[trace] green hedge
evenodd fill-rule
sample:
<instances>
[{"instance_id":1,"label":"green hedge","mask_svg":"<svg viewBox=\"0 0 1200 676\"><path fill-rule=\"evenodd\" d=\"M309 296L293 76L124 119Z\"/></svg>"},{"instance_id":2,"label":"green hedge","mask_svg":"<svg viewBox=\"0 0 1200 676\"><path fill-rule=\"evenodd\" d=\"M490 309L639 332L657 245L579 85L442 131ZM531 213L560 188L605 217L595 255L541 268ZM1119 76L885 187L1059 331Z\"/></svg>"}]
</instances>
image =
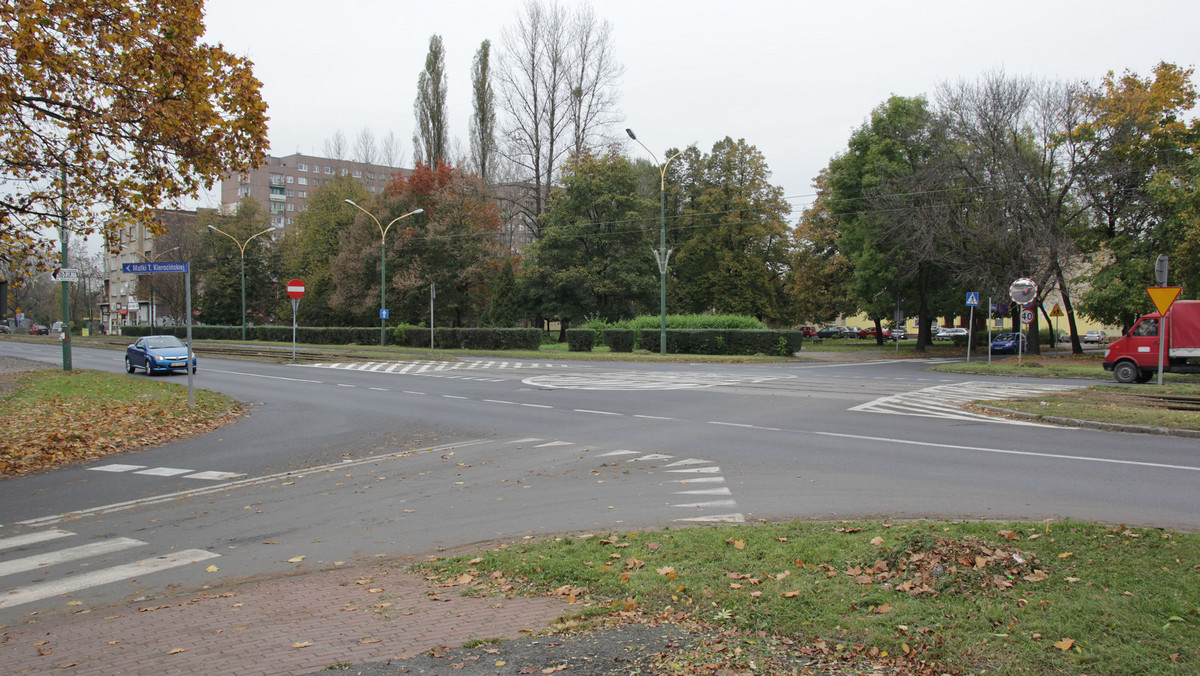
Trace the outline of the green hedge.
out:
<instances>
[{"instance_id":1,"label":"green hedge","mask_svg":"<svg viewBox=\"0 0 1200 676\"><path fill-rule=\"evenodd\" d=\"M541 342L541 330L534 328L460 328L438 327L434 329L435 348L453 350L463 349L494 350L538 350ZM406 345L421 348L429 348L430 332L428 328L410 327L404 330Z\"/></svg>"},{"instance_id":2,"label":"green hedge","mask_svg":"<svg viewBox=\"0 0 1200 676\"><path fill-rule=\"evenodd\" d=\"M602 332L602 342L606 346L613 352L632 352L635 348L637 344L637 332L629 329L604 329Z\"/></svg>"},{"instance_id":3,"label":"green hedge","mask_svg":"<svg viewBox=\"0 0 1200 676\"><path fill-rule=\"evenodd\" d=\"M706 330L668 329L666 333L668 353L675 354L771 355L790 356L801 349L803 338L802 331L779 330ZM657 352L661 342L659 329L642 329L639 333L639 342L643 348Z\"/></svg>"},{"instance_id":4,"label":"green hedge","mask_svg":"<svg viewBox=\"0 0 1200 676\"><path fill-rule=\"evenodd\" d=\"M566 330L566 335L568 346L568 351L577 352L591 352L596 344L597 333L595 329L589 328L575 328Z\"/></svg>"}]
</instances>

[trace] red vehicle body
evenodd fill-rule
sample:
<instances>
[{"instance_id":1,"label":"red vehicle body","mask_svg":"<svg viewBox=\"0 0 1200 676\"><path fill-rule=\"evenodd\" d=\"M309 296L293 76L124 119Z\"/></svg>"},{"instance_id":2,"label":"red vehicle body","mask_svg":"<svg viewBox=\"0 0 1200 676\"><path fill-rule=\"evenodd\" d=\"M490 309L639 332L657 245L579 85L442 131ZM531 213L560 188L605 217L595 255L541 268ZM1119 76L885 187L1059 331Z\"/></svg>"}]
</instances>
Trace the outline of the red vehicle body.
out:
<instances>
[{"instance_id":1,"label":"red vehicle body","mask_svg":"<svg viewBox=\"0 0 1200 676\"><path fill-rule=\"evenodd\" d=\"M1158 312L1142 316L1127 333L1107 348L1103 367L1107 370L1112 371L1116 380L1123 383L1146 382L1157 374L1159 361L1161 316ZM1175 301L1167 315L1166 322L1166 341L1164 359L1164 372L1187 373L1200 373L1200 300Z\"/></svg>"}]
</instances>

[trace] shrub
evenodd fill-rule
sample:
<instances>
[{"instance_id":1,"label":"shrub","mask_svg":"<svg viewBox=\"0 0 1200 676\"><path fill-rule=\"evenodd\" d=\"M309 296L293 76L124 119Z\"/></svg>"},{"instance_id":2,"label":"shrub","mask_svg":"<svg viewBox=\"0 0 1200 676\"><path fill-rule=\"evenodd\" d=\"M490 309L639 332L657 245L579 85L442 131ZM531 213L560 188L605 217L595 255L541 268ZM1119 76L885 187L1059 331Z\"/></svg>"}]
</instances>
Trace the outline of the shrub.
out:
<instances>
[{"instance_id":1,"label":"shrub","mask_svg":"<svg viewBox=\"0 0 1200 676\"><path fill-rule=\"evenodd\" d=\"M568 350L574 352L584 351L588 352L592 351L596 343L597 333L595 329L589 328L575 328L566 330L567 338Z\"/></svg>"},{"instance_id":2,"label":"shrub","mask_svg":"<svg viewBox=\"0 0 1200 676\"><path fill-rule=\"evenodd\" d=\"M637 340L637 332L630 329L605 329L601 332L603 345L609 347L612 352L632 352L636 346Z\"/></svg>"}]
</instances>

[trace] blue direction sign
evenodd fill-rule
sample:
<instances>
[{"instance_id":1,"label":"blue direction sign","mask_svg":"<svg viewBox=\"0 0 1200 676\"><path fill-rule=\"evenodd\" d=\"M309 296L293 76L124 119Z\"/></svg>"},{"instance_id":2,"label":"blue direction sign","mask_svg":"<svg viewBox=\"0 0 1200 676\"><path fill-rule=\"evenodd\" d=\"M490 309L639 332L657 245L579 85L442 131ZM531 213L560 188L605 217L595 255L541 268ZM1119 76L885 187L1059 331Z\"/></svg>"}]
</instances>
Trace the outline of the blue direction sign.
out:
<instances>
[{"instance_id":1,"label":"blue direction sign","mask_svg":"<svg viewBox=\"0 0 1200 676\"><path fill-rule=\"evenodd\" d=\"M388 309L380 309L380 318L382 319L386 319L390 318L390 314Z\"/></svg>"},{"instance_id":2,"label":"blue direction sign","mask_svg":"<svg viewBox=\"0 0 1200 676\"><path fill-rule=\"evenodd\" d=\"M966 295L966 305L973 307L979 305L979 296L978 292L968 292Z\"/></svg>"},{"instance_id":3,"label":"blue direction sign","mask_svg":"<svg viewBox=\"0 0 1200 676\"><path fill-rule=\"evenodd\" d=\"M126 263L122 264L122 272L126 274L181 273L189 272L189 262L146 262L144 263Z\"/></svg>"}]
</instances>

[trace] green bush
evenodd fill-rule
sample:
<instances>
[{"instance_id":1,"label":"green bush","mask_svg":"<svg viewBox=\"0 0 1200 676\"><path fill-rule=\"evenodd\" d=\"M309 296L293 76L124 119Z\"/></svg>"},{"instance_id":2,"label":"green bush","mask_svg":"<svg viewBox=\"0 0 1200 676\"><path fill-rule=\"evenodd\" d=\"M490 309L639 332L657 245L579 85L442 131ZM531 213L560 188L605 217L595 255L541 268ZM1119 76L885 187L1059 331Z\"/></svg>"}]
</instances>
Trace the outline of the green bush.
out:
<instances>
[{"instance_id":1,"label":"green bush","mask_svg":"<svg viewBox=\"0 0 1200 676\"><path fill-rule=\"evenodd\" d=\"M668 329L666 333L668 354L714 354L741 355L768 354L785 356L793 354L801 349L803 335L801 331L749 330ZM657 352L661 341L659 329L642 329L639 333L641 347Z\"/></svg>"},{"instance_id":2,"label":"green bush","mask_svg":"<svg viewBox=\"0 0 1200 676\"><path fill-rule=\"evenodd\" d=\"M666 329L729 329L762 330L767 328L765 324L754 317L739 315L723 315L692 314L688 315L666 315ZM657 329L661 327L661 319L659 315L642 315L636 318L612 323L607 327L638 330L647 329Z\"/></svg>"},{"instance_id":3,"label":"green bush","mask_svg":"<svg viewBox=\"0 0 1200 676\"><path fill-rule=\"evenodd\" d=\"M591 352L595 346L596 342L597 334L596 330L591 328L573 328L566 331L567 336L568 350L574 352Z\"/></svg>"},{"instance_id":4,"label":"green bush","mask_svg":"<svg viewBox=\"0 0 1200 676\"><path fill-rule=\"evenodd\" d=\"M629 329L604 329L601 333L602 339L602 343L606 346L613 352L632 352L636 346L637 342L637 332Z\"/></svg>"}]
</instances>

